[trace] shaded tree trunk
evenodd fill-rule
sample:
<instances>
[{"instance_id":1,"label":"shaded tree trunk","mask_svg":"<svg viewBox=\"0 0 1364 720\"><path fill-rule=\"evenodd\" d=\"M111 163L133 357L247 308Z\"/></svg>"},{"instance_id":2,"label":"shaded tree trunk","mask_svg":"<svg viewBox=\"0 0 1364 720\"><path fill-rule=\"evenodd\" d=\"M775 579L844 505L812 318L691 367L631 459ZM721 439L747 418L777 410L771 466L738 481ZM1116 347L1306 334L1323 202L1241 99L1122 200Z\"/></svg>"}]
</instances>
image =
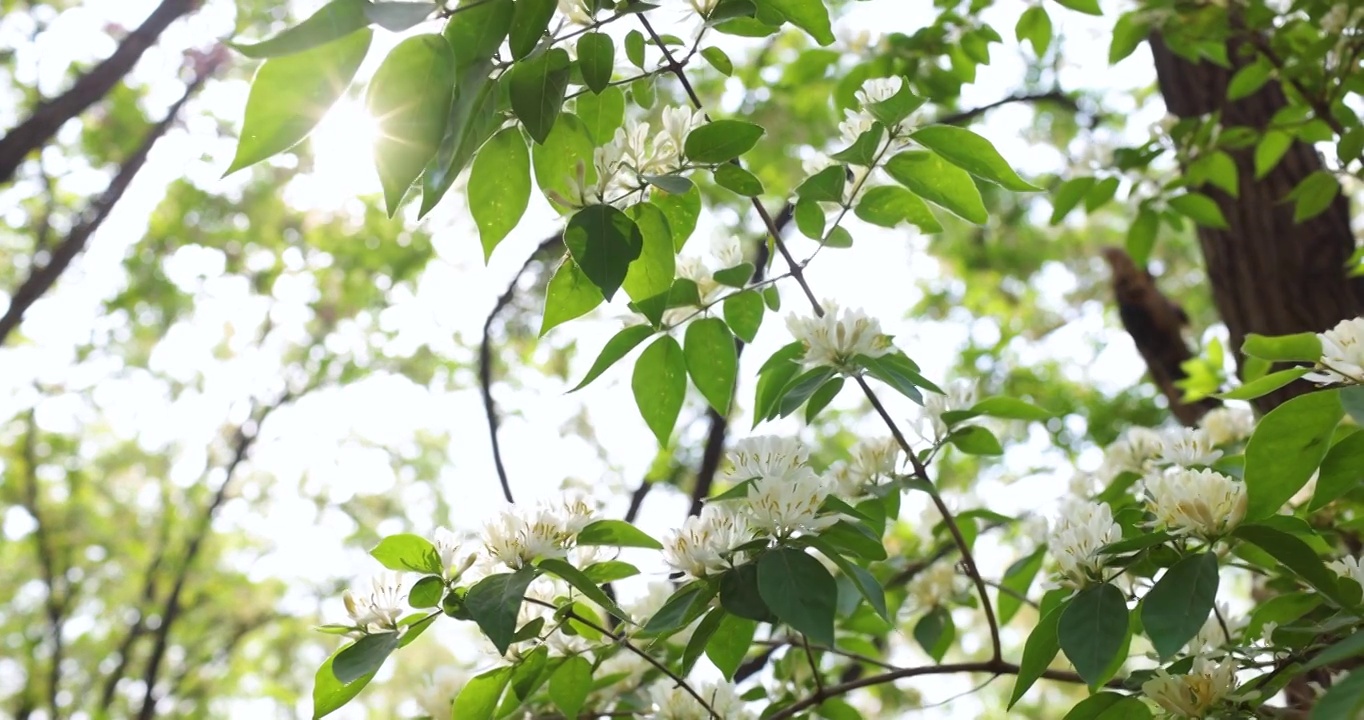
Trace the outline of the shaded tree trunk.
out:
<instances>
[{"instance_id":1,"label":"shaded tree trunk","mask_svg":"<svg viewBox=\"0 0 1364 720\"><path fill-rule=\"evenodd\" d=\"M1198 235L1216 307L1229 331L1239 365L1241 344L1248 333L1285 334L1328 329L1343 319L1364 315L1364 278L1348 278L1344 264L1355 249L1346 196L1340 194L1325 212L1301 224L1293 222L1293 203L1283 200L1304 177L1323 168L1322 159L1313 147L1296 141L1276 168L1259 181L1254 177L1253 148L1230 152L1238 167L1239 199L1211 186L1199 189L1217 202L1229 225L1227 231L1200 227ZM1227 69L1208 63L1192 63L1172 53L1158 35L1150 38L1160 90L1170 113L1185 119L1220 111L1222 124L1264 130L1276 112L1287 105L1282 89L1272 81L1257 93L1237 101L1226 101L1226 88L1235 71L1249 62L1234 43L1230 49L1234 67ZM1301 380L1256 401L1262 413L1312 387Z\"/></svg>"}]
</instances>

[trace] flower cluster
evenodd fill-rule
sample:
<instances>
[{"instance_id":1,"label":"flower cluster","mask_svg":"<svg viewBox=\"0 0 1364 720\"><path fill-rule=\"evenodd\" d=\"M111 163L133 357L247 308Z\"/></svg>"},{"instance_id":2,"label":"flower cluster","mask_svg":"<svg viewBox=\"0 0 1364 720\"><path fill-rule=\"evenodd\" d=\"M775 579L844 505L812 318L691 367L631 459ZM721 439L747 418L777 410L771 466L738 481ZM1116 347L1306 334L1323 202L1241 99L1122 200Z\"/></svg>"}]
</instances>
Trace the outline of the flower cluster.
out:
<instances>
[{"instance_id":1,"label":"flower cluster","mask_svg":"<svg viewBox=\"0 0 1364 720\"><path fill-rule=\"evenodd\" d=\"M705 706L685 689L669 681L661 681L650 688L649 695L653 705L653 713L648 716L651 720L711 720L713 714L725 720L749 720L755 716L748 710L732 684L722 681L714 683L698 683L694 685L694 692L706 701Z\"/></svg>"},{"instance_id":2,"label":"flower cluster","mask_svg":"<svg viewBox=\"0 0 1364 720\"><path fill-rule=\"evenodd\" d=\"M838 126L841 141L846 145L852 145L865 133L871 130L876 120L867 109L869 105L887 100L899 93L904 86L902 77L894 76L886 78L875 78L867 80L855 94L860 106L859 110L845 109L845 118ZM857 199L857 195L866 188L868 176L874 168L848 163L852 176L846 184L844 192L844 203L850 205ZM836 164L834 160L824 153L816 153L802 162L802 168L806 175L812 176ZM883 154L894 140L891 136L897 128L890 128L891 132L883 139L876 152Z\"/></svg>"},{"instance_id":3,"label":"flower cluster","mask_svg":"<svg viewBox=\"0 0 1364 720\"><path fill-rule=\"evenodd\" d=\"M859 310L842 309L833 301L825 301L823 316L787 316L787 328L805 348L805 364L814 367L830 367L844 371L853 371L853 358L859 355L875 358L890 354L893 350L890 337L882 332L879 322Z\"/></svg>"},{"instance_id":4,"label":"flower cluster","mask_svg":"<svg viewBox=\"0 0 1364 720\"><path fill-rule=\"evenodd\" d=\"M1364 384L1364 316L1341 321L1334 327L1318 335L1322 346L1322 352L1317 371L1304 375L1304 379L1321 384L1347 383L1352 384Z\"/></svg>"},{"instance_id":5,"label":"flower cluster","mask_svg":"<svg viewBox=\"0 0 1364 720\"><path fill-rule=\"evenodd\" d=\"M915 612L926 611L949 601L965 589L966 578L958 573L954 562L947 560L939 560L916 574L907 584L908 606Z\"/></svg>"},{"instance_id":6,"label":"flower cluster","mask_svg":"<svg viewBox=\"0 0 1364 720\"><path fill-rule=\"evenodd\" d=\"M377 632L396 630L398 621L407 609L407 595L401 574L394 572L384 572L372 577L369 594L360 594L347 590L343 595L343 603L354 625L360 633Z\"/></svg>"},{"instance_id":7,"label":"flower cluster","mask_svg":"<svg viewBox=\"0 0 1364 720\"><path fill-rule=\"evenodd\" d=\"M916 424L916 432L924 439L936 443L946 438L950 429L943 416L949 412L967 410L976 404L978 395L975 384L964 380L956 380L944 388L944 394L927 394L924 398L922 414Z\"/></svg>"},{"instance_id":8,"label":"flower cluster","mask_svg":"<svg viewBox=\"0 0 1364 720\"><path fill-rule=\"evenodd\" d=\"M865 494L868 488L877 484L879 480L893 476L898 468L901 449L897 441L892 437L861 442L853 449L851 461L845 462L840 461L829 468L829 474L840 497L845 500L849 500L861 497Z\"/></svg>"},{"instance_id":9,"label":"flower cluster","mask_svg":"<svg viewBox=\"0 0 1364 720\"><path fill-rule=\"evenodd\" d=\"M1191 535L1210 540L1223 536L1238 525L1245 517L1247 509L1247 497L1244 483L1212 470L1193 470L1185 468L1172 468L1149 476L1144 481L1148 499L1148 508L1155 517L1157 523L1176 535Z\"/></svg>"},{"instance_id":10,"label":"flower cluster","mask_svg":"<svg viewBox=\"0 0 1364 720\"><path fill-rule=\"evenodd\" d=\"M1347 556L1339 560L1330 563L1329 567L1340 576L1354 581L1364 587L1364 565L1361 564L1361 559L1357 557Z\"/></svg>"},{"instance_id":11,"label":"flower cluster","mask_svg":"<svg viewBox=\"0 0 1364 720\"><path fill-rule=\"evenodd\" d=\"M729 557L732 549L752 538L745 516L734 511L730 505L722 503L706 505L699 516L688 517L681 528L672 532L664 541L664 558L668 565L694 578L703 578L709 575L722 572L739 560Z\"/></svg>"},{"instance_id":12,"label":"flower cluster","mask_svg":"<svg viewBox=\"0 0 1364 720\"><path fill-rule=\"evenodd\" d=\"M629 195L642 187L640 176L668 174L681 168L685 139L692 130L704 122L704 114L681 107L666 107L661 112L662 129L654 134L648 122L628 119L623 127L617 129L611 141L593 151L594 184L590 182L585 167L580 167L574 179L574 197L566 198L566 203L575 206L623 202Z\"/></svg>"},{"instance_id":13,"label":"flower cluster","mask_svg":"<svg viewBox=\"0 0 1364 720\"><path fill-rule=\"evenodd\" d=\"M1156 676L1142 684L1142 692L1174 717L1200 719L1207 717L1212 710L1236 689L1236 662L1230 655L1219 662L1203 656L1194 659L1191 670L1185 675L1171 675L1162 668L1156 670Z\"/></svg>"},{"instance_id":14,"label":"flower cluster","mask_svg":"<svg viewBox=\"0 0 1364 720\"><path fill-rule=\"evenodd\" d=\"M1121 539L1121 529L1113 519L1111 508L1107 504L1084 501L1077 498L1067 498L1063 503L1061 511L1048 536L1047 544L1050 554L1057 560L1059 571L1056 581L1061 585L1082 588L1089 584L1102 581L1103 558L1098 551L1103 547Z\"/></svg>"},{"instance_id":15,"label":"flower cluster","mask_svg":"<svg viewBox=\"0 0 1364 720\"><path fill-rule=\"evenodd\" d=\"M1249 438L1254 428L1255 420L1252 412L1248 409L1232 408L1223 406L1209 411L1199 421L1199 428L1206 432L1211 443L1215 446L1225 446L1240 442Z\"/></svg>"},{"instance_id":16,"label":"flower cluster","mask_svg":"<svg viewBox=\"0 0 1364 720\"><path fill-rule=\"evenodd\" d=\"M542 504L529 513L507 510L496 519L486 524L483 533L484 546L491 559L516 570L538 559L565 557L578 532L592 521L593 508L581 498L572 498L553 504Z\"/></svg>"}]
</instances>

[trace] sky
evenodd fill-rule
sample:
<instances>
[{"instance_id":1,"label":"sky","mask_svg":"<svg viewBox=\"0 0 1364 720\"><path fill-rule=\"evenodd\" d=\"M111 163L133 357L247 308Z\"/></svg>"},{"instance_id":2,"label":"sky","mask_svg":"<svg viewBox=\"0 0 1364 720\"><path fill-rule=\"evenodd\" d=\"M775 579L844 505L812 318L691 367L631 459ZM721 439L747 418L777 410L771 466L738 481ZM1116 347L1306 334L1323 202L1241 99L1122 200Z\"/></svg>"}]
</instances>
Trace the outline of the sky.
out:
<instances>
[{"instance_id":1,"label":"sky","mask_svg":"<svg viewBox=\"0 0 1364 720\"><path fill-rule=\"evenodd\" d=\"M172 329L154 356L153 369L174 377L205 373L205 390L173 402L154 392L148 375L112 380L118 369L77 362L74 350L94 329L106 326L99 304L122 288L121 260L139 240L166 184L184 176L206 190L230 193L241 188L247 173L220 178L234 151L232 138L216 138L211 114L237 123L249 86L242 80L209 83L187 120L162 139L128 194L53 292L31 309L21 330L28 342L0 349L0 417L9 418L36 404L43 428L77 433L96 422L114 436L135 437L148 448L173 447L176 482L196 482L223 420L241 412L243 395L270 386L280 367L276 347L249 347L239 332L235 357L223 361L211 353L226 328L250 328L265 313L301 327L300 307L315 290L303 282L285 282L275 289L274 309L249 301L245 284L222 274L222 254L188 246L167 260L173 279L202 293L194 318ZM461 375L462 388L439 395L399 377L376 377L343 389L324 390L269 420L240 488L249 498L270 479L270 503L229 502L216 526L241 529L266 539L271 550L250 565L253 577L282 577L302 587L336 576L362 577L379 568L359 548L342 546L352 522L337 510L318 511L309 498L318 491L337 504L359 494L402 492L417 533L438 525L474 530L502 507L480 400L471 375ZM587 389L569 396L562 381L524 372L521 386L494 391L505 417L501 436L509 475L518 500L554 497L565 478L631 489L654 458L656 443L634 410L626 360ZM464 200L454 193L420 225L410 211L401 221L432 233L438 254L414 289L380 314L380 325L398 331L399 343L425 343L455 358L472 357L455 339L476 343L486 313L531 250L561 222L538 192L523 220L486 266ZM855 249L823 252L806 273L817 294L871 313L933 380L943 380L968 332L991 334L993 327L919 321L904 315L939 268L925 253L926 239L910 229L883 230L849 218ZM0 18L0 47L18 47L16 84L36 84L47 95L61 91L70 64L98 60L114 47L101 30L109 22L132 28L156 5L151 0L91 0L65 13L37 43L27 43L29 18L18 12ZM1120 3L1104 2L1106 18L1088 18L1047 2L1068 62L1058 69L1063 89L1100 91L1107 110L1131 116L1127 138L1141 140L1164 113L1158 101L1137 108L1128 91L1154 81L1145 46L1114 68L1088 59L1107 57L1107 34ZM349 212L360 197L380 191L366 147L374 133L361 101L345 99L334 108L312 134L319 160L313 173L296 176L281 191L298 208ZM1110 390L1130 386L1142 376L1141 359L1101 306L1083 306L1078 319L1017 359L1066 358L1090 381ZM985 478L977 491L999 512L1052 512L1052 502L1064 494L1071 472L1035 438L1011 450L993 479ZM207 0L201 12L172 26L139 63L131 77L151 90L145 104L159 114L181 91L167 79L183 48L234 35L235 15L229 0ZM458 516L437 519L422 511L432 488L399 482L383 446L404 447L419 430L448 434L454 440L438 491L457 501ZM1022 104L994 111L976 128L1027 176L1101 164L1101 157L1063 157L1056 149L1032 144L1018 134L1031 110ZM999 0L985 17L1007 40L992 50L993 62L963 94L963 107L989 103L1013 93L1026 69L1011 32L1024 1ZM834 27L840 38L913 27L932 10L925 0L855 2ZM595 313L597 321L572 323L550 332L547 344L578 343L568 377L581 378L601 345L622 325L623 300ZM780 319L790 311L807 311L793 287L783 287L783 312L768 316L756 343L742 356L740 400L748 400L757 364L790 339ZM656 492L648 500L640 524L657 535L681 522L688 501L679 494ZM62 186L71 192L96 193L108 180L104 173L74 167ZM1048 301L1060 306L1075 281L1059 266L1043 272ZM358 78L365 79L399 37L380 30ZM980 563L1003 570L1013 552L982 539ZM610 451L608 464L572 430L588 422ZM705 217L687 248L704 252L719 225ZM8 538L27 533L23 512L11 509L0 521ZM997 477L1038 464L1055 470L1013 485ZM884 394L894 416L906 422L917 414L910 402ZM750 41L722 36L714 40L739 62ZM66 385L67 395L42 400L32 388L34 382ZM310 594L301 590L287 602L293 612L315 613ZM799 433L799 422L788 420L761 426L758 433ZM925 690L927 700L965 688L949 681ZM1100 333L1112 339L1099 356L1091 356L1087 339ZM345 616L337 598L320 608L330 620ZM803 237L790 242L798 257L814 249ZM0 127L14 124L13 109L0 107ZM380 529L388 533L410 528L396 518ZM885 431L869 420L858 431L879 436ZM321 3L294 2L299 17ZM856 399L847 392L839 403L851 407ZM918 512L907 500L906 518Z\"/></svg>"}]
</instances>

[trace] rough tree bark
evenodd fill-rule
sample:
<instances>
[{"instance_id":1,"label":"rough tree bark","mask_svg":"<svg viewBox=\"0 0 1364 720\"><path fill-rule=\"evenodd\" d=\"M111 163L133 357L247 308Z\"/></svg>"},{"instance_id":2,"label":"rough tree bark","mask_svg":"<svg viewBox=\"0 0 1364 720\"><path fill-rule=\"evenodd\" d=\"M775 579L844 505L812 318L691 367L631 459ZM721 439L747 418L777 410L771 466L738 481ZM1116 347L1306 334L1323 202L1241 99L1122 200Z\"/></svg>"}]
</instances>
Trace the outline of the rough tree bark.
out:
<instances>
[{"instance_id":1,"label":"rough tree bark","mask_svg":"<svg viewBox=\"0 0 1364 720\"><path fill-rule=\"evenodd\" d=\"M1324 165L1314 148L1296 141L1276 168L1258 181L1254 176L1252 148L1231 153L1239 169L1239 199L1210 186L1199 189L1218 203L1230 227L1224 230L1199 227L1198 235L1216 307L1229 330L1231 345L1241 361L1240 348L1247 333L1284 334L1328 329L1343 319L1364 315L1364 278L1348 278L1344 265L1356 246L1350 227L1348 200L1340 194L1327 211L1301 224L1293 222L1293 204L1283 199L1304 178ZM1160 91L1170 112L1183 119L1220 111L1223 125L1265 129L1276 112L1287 105L1282 89L1273 81L1255 94L1239 101L1226 101L1226 88L1235 71L1249 62L1236 42L1229 48L1234 67L1227 69L1208 63L1192 63L1172 53L1157 34L1150 38ZM1262 413L1313 387L1301 380L1256 401Z\"/></svg>"}]
</instances>

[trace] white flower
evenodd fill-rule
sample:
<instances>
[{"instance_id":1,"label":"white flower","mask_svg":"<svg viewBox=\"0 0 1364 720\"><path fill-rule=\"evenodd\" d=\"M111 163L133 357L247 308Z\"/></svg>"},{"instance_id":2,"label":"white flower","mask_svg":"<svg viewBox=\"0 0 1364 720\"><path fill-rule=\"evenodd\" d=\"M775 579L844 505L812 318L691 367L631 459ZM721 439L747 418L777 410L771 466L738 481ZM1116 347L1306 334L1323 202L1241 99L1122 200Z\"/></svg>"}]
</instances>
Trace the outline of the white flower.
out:
<instances>
[{"instance_id":1,"label":"white flower","mask_svg":"<svg viewBox=\"0 0 1364 720\"><path fill-rule=\"evenodd\" d=\"M1086 499L1094 495L1097 489L1097 477L1094 473L1078 470L1072 475L1068 485L1068 493L1073 496Z\"/></svg>"},{"instance_id":2,"label":"white flower","mask_svg":"<svg viewBox=\"0 0 1364 720\"><path fill-rule=\"evenodd\" d=\"M1059 565L1059 575L1057 579L1061 584L1080 588L1102 579L1101 573L1103 557L1098 553L1099 549L1121 539L1121 529L1113 520L1111 509L1107 504L1091 502L1074 498L1068 498L1062 504L1061 511L1048 537L1048 549Z\"/></svg>"},{"instance_id":3,"label":"white flower","mask_svg":"<svg viewBox=\"0 0 1364 720\"><path fill-rule=\"evenodd\" d=\"M649 693L654 712L648 716L652 720L711 720L712 716L706 705L722 720L750 720L754 715L745 708L733 685L723 681L715 683L694 683L690 685L707 703L703 705L685 689L668 680L663 680L651 687Z\"/></svg>"},{"instance_id":4,"label":"white flower","mask_svg":"<svg viewBox=\"0 0 1364 720\"><path fill-rule=\"evenodd\" d=\"M518 569L538 559L565 557L577 533L592 520L592 509L582 500L572 500L553 507L543 505L528 513L517 512L513 510L503 511L498 518L485 524L483 534L484 547L494 560L514 569Z\"/></svg>"},{"instance_id":5,"label":"white flower","mask_svg":"<svg viewBox=\"0 0 1364 720\"><path fill-rule=\"evenodd\" d=\"M1188 675L1171 676L1162 668L1156 669L1156 676L1142 684L1142 692L1175 717L1201 720L1236 688L1235 660L1229 656L1217 663L1206 657L1196 657Z\"/></svg>"},{"instance_id":6,"label":"white flower","mask_svg":"<svg viewBox=\"0 0 1364 720\"><path fill-rule=\"evenodd\" d=\"M1144 473L1149 463L1160 456L1164 450L1165 443L1164 438L1159 431L1141 426L1131 426L1118 439L1106 448L1104 460L1098 473L1102 482L1108 482L1122 472Z\"/></svg>"},{"instance_id":7,"label":"white flower","mask_svg":"<svg viewBox=\"0 0 1364 720\"><path fill-rule=\"evenodd\" d=\"M698 15L704 18L708 18L718 4L720 0L689 0L690 5Z\"/></svg>"},{"instance_id":8,"label":"white flower","mask_svg":"<svg viewBox=\"0 0 1364 720\"><path fill-rule=\"evenodd\" d=\"M848 109L845 112L845 119L839 125L841 139L848 144L852 144L866 132L872 129L872 125L876 122L874 118L865 112L858 112Z\"/></svg>"},{"instance_id":9,"label":"white flower","mask_svg":"<svg viewBox=\"0 0 1364 720\"><path fill-rule=\"evenodd\" d=\"M1228 609L1225 605L1218 603L1215 611L1211 613L1198 633L1186 644L1186 651L1192 655L1202 655L1215 652L1237 640L1240 632L1247 624L1246 619L1231 616ZM1223 622L1231 635L1229 638L1223 628Z\"/></svg>"},{"instance_id":10,"label":"white flower","mask_svg":"<svg viewBox=\"0 0 1364 720\"><path fill-rule=\"evenodd\" d=\"M450 716L454 699L470 678L469 672L446 665L440 665L428 676L420 688L416 699L424 714L433 718Z\"/></svg>"},{"instance_id":11,"label":"white flower","mask_svg":"<svg viewBox=\"0 0 1364 720\"><path fill-rule=\"evenodd\" d=\"M1045 545L1049 534L1050 525L1046 517L1041 515L1027 515L1019 526L1020 534L1029 540L1030 548Z\"/></svg>"},{"instance_id":12,"label":"white flower","mask_svg":"<svg viewBox=\"0 0 1364 720\"><path fill-rule=\"evenodd\" d=\"M1278 623L1273 621L1267 621L1262 626L1260 635L1260 639L1265 645L1272 646L1273 644L1273 635L1278 627Z\"/></svg>"},{"instance_id":13,"label":"white flower","mask_svg":"<svg viewBox=\"0 0 1364 720\"><path fill-rule=\"evenodd\" d=\"M1222 452L1215 449L1210 433L1203 429L1185 428L1181 427L1167 432L1162 438L1162 445L1158 462L1166 464L1188 467L1193 466L1209 466L1222 456Z\"/></svg>"},{"instance_id":14,"label":"white flower","mask_svg":"<svg viewBox=\"0 0 1364 720\"><path fill-rule=\"evenodd\" d=\"M732 467L722 474L722 478L729 482L734 483L765 476L784 476L793 472L808 461L809 450L796 438L766 435L745 438L736 443L727 455Z\"/></svg>"},{"instance_id":15,"label":"white flower","mask_svg":"<svg viewBox=\"0 0 1364 720\"><path fill-rule=\"evenodd\" d=\"M592 25L594 21L592 11L589 3L585 0L558 0L558 6L559 12L565 16L569 22L581 26L587 26Z\"/></svg>"},{"instance_id":16,"label":"white flower","mask_svg":"<svg viewBox=\"0 0 1364 720\"><path fill-rule=\"evenodd\" d=\"M805 364L814 367L830 367L847 370L855 356L881 357L893 351L890 337L882 333L879 322L859 310L841 310L837 304L827 300L824 304L825 312L822 317L788 316L787 326L792 335L806 347Z\"/></svg>"},{"instance_id":17,"label":"white flower","mask_svg":"<svg viewBox=\"0 0 1364 720\"><path fill-rule=\"evenodd\" d=\"M883 78L875 78L867 80L855 94L857 101L863 106L874 103L882 102L893 97L903 89L903 79L898 76Z\"/></svg>"},{"instance_id":18,"label":"white flower","mask_svg":"<svg viewBox=\"0 0 1364 720\"><path fill-rule=\"evenodd\" d=\"M1212 470L1193 470L1182 468L1172 468L1162 472L1147 476L1144 481L1148 498L1148 509L1156 516L1156 523L1177 535L1187 534L1212 539L1230 532L1244 519L1248 507L1244 483Z\"/></svg>"},{"instance_id":19,"label":"white flower","mask_svg":"<svg viewBox=\"0 0 1364 720\"><path fill-rule=\"evenodd\" d=\"M962 591L964 577L958 574L954 562L947 560L939 560L916 574L909 582L906 587L913 612L926 611L945 603Z\"/></svg>"},{"instance_id":20,"label":"white flower","mask_svg":"<svg viewBox=\"0 0 1364 720\"><path fill-rule=\"evenodd\" d=\"M386 571L375 576L371 579L369 595L362 596L348 590L343 595L343 603L355 626L366 632L396 629L397 623L406 608L406 593L403 587L403 578L399 573Z\"/></svg>"},{"instance_id":21,"label":"white flower","mask_svg":"<svg viewBox=\"0 0 1364 720\"><path fill-rule=\"evenodd\" d=\"M1343 382L1355 384L1364 383L1364 316L1351 319L1343 320L1331 329L1318 334L1323 350L1318 371L1304 375L1304 379L1321 384L1327 384Z\"/></svg>"},{"instance_id":22,"label":"white flower","mask_svg":"<svg viewBox=\"0 0 1364 720\"><path fill-rule=\"evenodd\" d=\"M875 440L861 442L854 448L851 466L853 472L862 478L864 482L873 482L879 478L892 475L896 470L901 449L897 441L892 436Z\"/></svg>"},{"instance_id":23,"label":"white flower","mask_svg":"<svg viewBox=\"0 0 1364 720\"><path fill-rule=\"evenodd\" d=\"M836 164L834 160L825 154L820 152L815 152L809 157L802 160L802 170L807 177L815 175L824 170Z\"/></svg>"},{"instance_id":24,"label":"white flower","mask_svg":"<svg viewBox=\"0 0 1364 720\"><path fill-rule=\"evenodd\" d=\"M694 578L701 578L724 571L730 567L729 551L752 538L745 517L735 512L728 503L705 505L699 516L688 517L681 528L670 533L664 540L664 560L670 566Z\"/></svg>"},{"instance_id":25,"label":"white flower","mask_svg":"<svg viewBox=\"0 0 1364 720\"><path fill-rule=\"evenodd\" d=\"M745 261L742 248L737 237L726 233L722 233L713 237L711 245L711 255L716 258L721 270L736 267Z\"/></svg>"},{"instance_id":26,"label":"white flower","mask_svg":"<svg viewBox=\"0 0 1364 720\"><path fill-rule=\"evenodd\" d=\"M976 404L977 392L975 384L965 380L956 380L944 388L944 394L925 393L920 425L926 423L931 430L933 437L927 437L920 426L919 434L927 439L935 441L944 438L950 429L943 417L946 412L967 410ZM953 426L960 426L970 421L962 421Z\"/></svg>"},{"instance_id":27,"label":"white flower","mask_svg":"<svg viewBox=\"0 0 1364 720\"><path fill-rule=\"evenodd\" d=\"M1344 578L1350 579L1364 587L1364 568L1361 564L1360 558L1347 556L1339 560L1331 562L1328 566L1339 575Z\"/></svg>"},{"instance_id":28,"label":"white flower","mask_svg":"<svg viewBox=\"0 0 1364 720\"><path fill-rule=\"evenodd\" d=\"M1249 438L1254 428L1255 421L1252 411L1240 408L1230 408L1224 406L1209 411L1199 420L1199 427L1207 432L1213 445L1220 446L1236 443Z\"/></svg>"},{"instance_id":29,"label":"white flower","mask_svg":"<svg viewBox=\"0 0 1364 720\"><path fill-rule=\"evenodd\" d=\"M858 498L862 496L867 486L866 478L849 464L841 460L831 465L826 472L834 488L834 493L840 498L846 500Z\"/></svg>"},{"instance_id":30,"label":"white flower","mask_svg":"<svg viewBox=\"0 0 1364 720\"><path fill-rule=\"evenodd\" d=\"M464 540L446 528L440 527L435 530L433 543L440 557L441 565L448 580L458 577L478 560L477 552L461 553Z\"/></svg>"},{"instance_id":31,"label":"white flower","mask_svg":"<svg viewBox=\"0 0 1364 720\"><path fill-rule=\"evenodd\" d=\"M686 107L669 106L663 109L661 114L662 132L656 140L657 144L668 144L670 153L676 158L681 158L684 154L685 140L689 133L697 127L705 123L705 117L703 112L699 110L693 111ZM712 6L715 0L711 0Z\"/></svg>"},{"instance_id":32,"label":"white flower","mask_svg":"<svg viewBox=\"0 0 1364 720\"><path fill-rule=\"evenodd\" d=\"M757 478L748 490L746 510L749 516L749 523L753 529L778 538L786 537L796 532L816 533L839 521L838 515L815 516L832 489L828 481L807 467L799 467L793 471L780 475L768 475Z\"/></svg>"}]
</instances>

